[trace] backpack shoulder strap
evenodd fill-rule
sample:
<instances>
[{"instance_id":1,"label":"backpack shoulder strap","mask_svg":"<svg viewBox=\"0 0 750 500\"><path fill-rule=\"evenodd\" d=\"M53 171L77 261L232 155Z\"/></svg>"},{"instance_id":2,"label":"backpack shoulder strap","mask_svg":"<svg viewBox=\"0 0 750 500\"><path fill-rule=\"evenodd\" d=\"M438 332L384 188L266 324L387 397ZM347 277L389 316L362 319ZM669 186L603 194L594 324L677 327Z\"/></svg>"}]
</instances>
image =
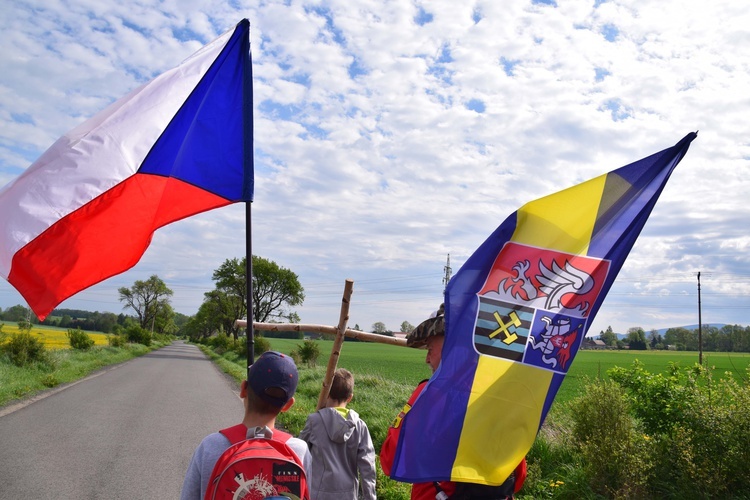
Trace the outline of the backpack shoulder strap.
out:
<instances>
[{"instance_id":1,"label":"backpack shoulder strap","mask_svg":"<svg viewBox=\"0 0 750 500\"><path fill-rule=\"evenodd\" d=\"M223 429L219 431L222 434L233 444L239 443L247 438L247 434L248 428L242 423L231 427ZM292 437L291 434L285 432L279 429L273 429L273 434L272 439L280 442L285 443Z\"/></svg>"},{"instance_id":2,"label":"backpack shoulder strap","mask_svg":"<svg viewBox=\"0 0 750 500\"><path fill-rule=\"evenodd\" d=\"M227 428L218 431L225 436L229 440L231 444L235 444L246 439L247 432L247 428L243 423Z\"/></svg>"},{"instance_id":3,"label":"backpack shoulder strap","mask_svg":"<svg viewBox=\"0 0 750 500\"><path fill-rule=\"evenodd\" d=\"M273 434L272 439L273 439L280 442L285 443L292 437L292 435L283 431L279 429L273 429Z\"/></svg>"}]
</instances>

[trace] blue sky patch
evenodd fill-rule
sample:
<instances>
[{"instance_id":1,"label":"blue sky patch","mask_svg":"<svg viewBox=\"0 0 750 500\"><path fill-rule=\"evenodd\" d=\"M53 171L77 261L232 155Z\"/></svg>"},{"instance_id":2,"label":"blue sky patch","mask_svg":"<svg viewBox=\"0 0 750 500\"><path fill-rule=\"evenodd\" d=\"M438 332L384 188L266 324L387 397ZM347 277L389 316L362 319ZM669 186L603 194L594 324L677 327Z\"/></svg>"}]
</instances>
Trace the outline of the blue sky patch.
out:
<instances>
[{"instance_id":1,"label":"blue sky patch","mask_svg":"<svg viewBox=\"0 0 750 500\"><path fill-rule=\"evenodd\" d=\"M603 68L595 68L595 82L599 82L603 81L605 77L611 74L611 72Z\"/></svg>"},{"instance_id":2,"label":"blue sky patch","mask_svg":"<svg viewBox=\"0 0 750 500\"><path fill-rule=\"evenodd\" d=\"M418 14L414 17L414 21L417 25L422 26L429 23L433 21L434 16L426 11L421 7L419 7Z\"/></svg>"},{"instance_id":3,"label":"blue sky patch","mask_svg":"<svg viewBox=\"0 0 750 500\"><path fill-rule=\"evenodd\" d=\"M328 136L328 132L316 124L312 123L304 123L302 124L306 131L306 133L300 135L304 139L326 139Z\"/></svg>"},{"instance_id":4,"label":"blue sky patch","mask_svg":"<svg viewBox=\"0 0 750 500\"><path fill-rule=\"evenodd\" d=\"M302 111L298 106L292 105L283 105L271 100L265 100L258 104L257 103L258 110L262 113L274 118L290 121Z\"/></svg>"},{"instance_id":5,"label":"blue sky patch","mask_svg":"<svg viewBox=\"0 0 750 500\"><path fill-rule=\"evenodd\" d=\"M605 101L603 107L611 112L612 120L616 122L624 120L632 116L628 110L621 102L619 99L610 99Z\"/></svg>"},{"instance_id":6,"label":"blue sky patch","mask_svg":"<svg viewBox=\"0 0 750 500\"><path fill-rule=\"evenodd\" d=\"M615 25L607 24L602 27L601 33L607 41L614 42L618 35L619 35L619 31Z\"/></svg>"},{"instance_id":7,"label":"blue sky patch","mask_svg":"<svg viewBox=\"0 0 750 500\"><path fill-rule=\"evenodd\" d=\"M520 60L513 60L502 57L500 58L500 63L503 67L505 74L509 76L514 76L514 70L515 66L519 64Z\"/></svg>"},{"instance_id":8,"label":"blue sky patch","mask_svg":"<svg viewBox=\"0 0 750 500\"><path fill-rule=\"evenodd\" d=\"M24 124L34 124L33 118L29 114L23 113L11 113L11 118L14 122Z\"/></svg>"},{"instance_id":9,"label":"blue sky patch","mask_svg":"<svg viewBox=\"0 0 750 500\"><path fill-rule=\"evenodd\" d=\"M453 62L454 59L452 57L450 47L448 44L443 44L439 55L436 62L443 63L448 63Z\"/></svg>"},{"instance_id":10,"label":"blue sky patch","mask_svg":"<svg viewBox=\"0 0 750 500\"><path fill-rule=\"evenodd\" d=\"M334 24L333 16L329 8L313 8L312 10L326 20L326 27L329 32L333 35L333 41L342 46L346 46L346 40L344 36L343 31Z\"/></svg>"},{"instance_id":11,"label":"blue sky patch","mask_svg":"<svg viewBox=\"0 0 750 500\"><path fill-rule=\"evenodd\" d=\"M355 57L351 63L348 68L348 73L350 78L354 79L359 76L368 74L369 72L367 68L363 65L360 59Z\"/></svg>"},{"instance_id":12,"label":"blue sky patch","mask_svg":"<svg viewBox=\"0 0 750 500\"><path fill-rule=\"evenodd\" d=\"M472 12L472 19L475 24L482 20L483 17L480 9L475 7L473 11Z\"/></svg>"},{"instance_id":13,"label":"blue sky patch","mask_svg":"<svg viewBox=\"0 0 750 500\"><path fill-rule=\"evenodd\" d=\"M467 109L474 111L478 113L484 113L486 109L485 103L481 100L475 98L468 101L466 105Z\"/></svg>"},{"instance_id":14,"label":"blue sky patch","mask_svg":"<svg viewBox=\"0 0 750 500\"><path fill-rule=\"evenodd\" d=\"M185 26L178 28L173 28L172 31L173 36L178 40L183 42L192 41L199 40L197 41L205 42L202 36L190 29Z\"/></svg>"}]
</instances>

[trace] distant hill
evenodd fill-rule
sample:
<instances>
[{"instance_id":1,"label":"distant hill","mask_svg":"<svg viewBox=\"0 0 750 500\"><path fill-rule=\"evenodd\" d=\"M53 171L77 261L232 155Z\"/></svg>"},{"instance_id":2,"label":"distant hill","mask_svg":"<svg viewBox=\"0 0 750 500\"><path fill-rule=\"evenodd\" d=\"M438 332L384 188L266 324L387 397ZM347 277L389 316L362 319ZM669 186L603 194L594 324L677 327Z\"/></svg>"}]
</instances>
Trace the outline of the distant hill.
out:
<instances>
[{"instance_id":1,"label":"distant hill","mask_svg":"<svg viewBox=\"0 0 750 500\"><path fill-rule=\"evenodd\" d=\"M720 329L727 324L711 323L709 324L703 324L703 328L711 327L715 327ZM696 330L700 327L697 323L692 325L690 325L679 327L675 328L683 328L687 330ZM656 329L659 334L663 336L669 328ZM650 332L650 330L646 332L647 336Z\"/></svg>"}]
</instances>

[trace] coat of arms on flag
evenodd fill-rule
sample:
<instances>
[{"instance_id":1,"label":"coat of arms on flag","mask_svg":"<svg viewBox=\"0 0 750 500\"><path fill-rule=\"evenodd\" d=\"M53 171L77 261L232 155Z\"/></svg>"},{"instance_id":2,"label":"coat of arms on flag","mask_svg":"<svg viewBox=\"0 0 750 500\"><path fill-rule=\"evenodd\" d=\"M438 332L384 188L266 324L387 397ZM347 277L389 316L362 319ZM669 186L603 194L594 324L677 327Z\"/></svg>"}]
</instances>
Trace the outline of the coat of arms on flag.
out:
<instances>
[{"instance_id":1,"label":"coat of arms on flag","mask_svg":"<svg viewBox=\"0 0 750 500\"><path fill-rule=\"evenodd\" d=\"M494 262L483 288L477 295L479 303L474 331L474 348L482 354L524 363L565 373L584 336L588 316L606 278L609 268L609 261L601 259L538 248L508 241Z\"/></svg>"}]
</instances>

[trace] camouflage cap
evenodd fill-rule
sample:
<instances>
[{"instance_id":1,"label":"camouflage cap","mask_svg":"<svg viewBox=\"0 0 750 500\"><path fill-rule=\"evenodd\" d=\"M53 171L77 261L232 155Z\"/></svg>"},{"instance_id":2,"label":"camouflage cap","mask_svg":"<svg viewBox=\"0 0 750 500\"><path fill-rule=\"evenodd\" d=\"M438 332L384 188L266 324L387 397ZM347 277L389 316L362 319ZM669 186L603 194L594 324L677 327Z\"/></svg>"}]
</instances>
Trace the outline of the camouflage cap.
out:
<instances>
[{"instance_id":1,"label":"camouflage cap","mask_svg":"<svg viewBox=\"0 0 750 500\"><path fill-rule=\"evenodd\" d=\"M416 328L409 333L406 338L407 346L415 348L423 347L426 343L428 338L434 336L445 335L444 304L441 304L435 316L428 319L419 324Z\"/></svg>"}]
</instances>

